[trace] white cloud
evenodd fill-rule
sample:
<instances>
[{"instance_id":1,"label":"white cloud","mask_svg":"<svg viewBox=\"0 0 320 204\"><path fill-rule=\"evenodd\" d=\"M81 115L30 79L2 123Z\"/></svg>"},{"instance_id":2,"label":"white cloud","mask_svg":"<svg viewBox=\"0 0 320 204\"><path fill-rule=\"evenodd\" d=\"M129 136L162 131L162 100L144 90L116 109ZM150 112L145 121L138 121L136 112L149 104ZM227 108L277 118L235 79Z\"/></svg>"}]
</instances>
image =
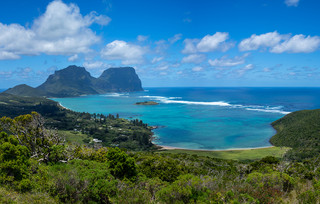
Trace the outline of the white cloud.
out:
<instances>
[{"instance_id":1,"label":"white cloud","mask_svg":"<svg viewBox=\"0 0 320 204\"><path fill-rule=\"evenodd\" d=\"M88 20L89 24L95 23L103 26L107 25L111 22L111 18L107 16L103 15L98 15L97 12L93 11L90 14L85 17Z\"/></svg>"},{"instance_id":2,"label":"white cloud","mask_svg":"<svg viewBox=\"0 0 320 204\"><path fill-rule=\"evenodd\" d=\"M209 59L208 63L212 66L225 67L238 66L236 65L244 64L245 62L245 58L250 54L245 54L245 55L238 57L240 56L237 56L233 58L228 58L225 56L222 57L218 59L214 59L214 60Z\"/></svg>"},{"instance_id":3,"label":"white cloud","mask_svg":"<svg viewBox=\"0 0 320 204\"><path fill-rule=\"evenodd\" d=\"M285 0L285 4L288 6L293 6L297 7L298 6L299 0Z\"/></svg>"},{"instance_id":4,"label":"white cloud","mask_svg":"<svg viewBox=\"0 0 320 204\"><path fill-rule=\"evenodd\" d=\"M276 31L272 32L271 32L264 34L258 35L254 34L249 38L242 40L239 45L239 49L242 51L256 50L260 48L261 47L272 47L277 45L283 38L283 36L281 35Z\"/></svg>"},{"instance_id":5,"label":"white cloud","mask_svg":"<svg viewBox=\"0 0 320 204\"><path fill-rule=\"evenodd\" d=\"M271 52L278 53L288 52L295 53L306 53L313 52L319 48L320 46L320 37L316 36L313 37L309 36L305 37L307 36L301 34L300 35L296 35L289 39L275 46L271 49Z\"/></svg>"},{"instance_id":6,"label":"white cloud","mask_svg":"<svg viewBox=\"0 0 320 204\"><path fill-rule=\"evenodd\" d=\"M0 23L0 42L1 46L0 51L4 57L6 52L7 59L13 59L20 55L38 55L42 53L52 55L72 55L80 53L87 53L91 51L90 47L101 40L89 27L94 23L97 23L104 26L110 22L110 18L106 16L100 16L93 12L85 16L82 16L78 7L74 4L65 4L59 0L55 0L48 5L44 14L34 20L33 25L29 28L16 24L11 24L7 25Z\"/></svg>"},{"instance_id":7,"label":"white cloud","mask_svg":"<svg viewBox=\"0 0 320 204\"><path fill-rule=\"evenodd\" d=\"M78 54L77 54L70 56L68 59L68 61L73 62L77 60L78 60L79 56L78 58Z\"/></svg>"},{"instance_id":8,"label":"white cloud","mask_svg":"<svg viewBox=\"0 0 320 204\"><path fill-rule=\"evenodd\" d=\"M146 41L148 38L148 36L140 35L138 35L137 38L138 41L141 42Z\"/></svg>"},{"instance_id":9,"label":"white cloud","mask_svg":"<svg viewBox=\"0 0 320 204\"><path fill-rule=\"evenodd\" d=\"M188 54L189 53L196 53L198 51L196 47L196 45L199 41L199 39L186 39L182 42L184 42L185 46L183 50L182 49L182 53Z\"/></svg>"},{"instance_id":10,"label":"white cloud","mask_svg":"<svg viewBox=\"0 0 320 204\"><path fill-rule=\"evenodd\" d=\"M0 60L6 60L19 59L20 57L20 56L10 52L4 51L0 51Z\"/></svg>"},{"instance_id":11,"label":"white cloud","mask_svg":"<svg viewBox=\"0 0 320 204\"><path fill-rule=\"evenodd\" d=\"M254 65L252 64L247 64L246 66L238 70L237 70L239 77L243 76L245 73L253 69L254 67Z\"/></svg>"},{"instance_id":12,"label":"white cloud","mask_svg":"<svg viewBox=\"0 0 320 204\"><path fill-rule=\"evenodd\" d=\"M175 34L173 37L168 39L168 41L172 44L178 41L182 38L182 34Z\"/></svg>"},{"instance_id":13,"label":"white cloud","mask_svg":"<svg viewBox=\"0 0 320 204\"><path fill-rule=\"evenodd\" d=\"M197 72L202 71L204 69L202 67L198 66L196 68L195 66L192 70L192 71Z\"/></svg>"},{"instance_id":14,"label":"white cloud","mask_svg":"<svg viewBox=\"0 0 320 204\"><path fill-rule=\"evenodd\" d=\"M189 55L183 58L181 62L184 63L193 63L198 64L202 62L206 59L206 56L202 54L192 54L190 55Z\"/></svg>"},{"instance_id":15,"label":"white cloud","mask_svg":"<svg viewBox=\"0 0 320 204\"><path fill-rule=\"evenodd\" d=\"M213 35L207 35L203 38L201 40L197 45L197 49L201 52L207 52L219 50L226 51L233 45L229 43L225 43L225 41L229 38L229 34L225 32L218 32Z\"/></svg>"},{"instance_id":16,"label":"white cloud","mask_svg":"<svg viewBox=\"0 0 320 204\"><path fill-rule=\"evenodd\" d=\"M221 51L225 52L233 46L233 43L227 42L229 35L227 32L216 32L216 33L212 35L208 35L204 36L201 40L197 39L186 39L184 40L185 48L181 52L186 54L189 53L206 52L217 51Z\"/></svg>"},{"instance_id":17,"label":"white cloud","mask_svg":"<svg viewBox=\"0 0 320 204\"><path fill-rule=\"evenodd\" d=\"M146 53L147 53L147 48L143 47L125 42L125 41L116 40L106 45L104 49L102 49L101 54L102 57L108 60L121 60L123 65L135 64L139 64L143 63L144 59L143 58Z\"/></svg>"},{"instance_id":18,"label":"white cloud","mask_svg":"<svg viewBox=\"0 0 320 204\"><path fill-rule=\"evenodd\" d=\"M161 61L162 59L163 61L163 57L154 57L151 62L152 64L153 62L153 64Z\"/></svg>"},{"instance_id":19,"label":"white cloud","mask_svg":"<svg viewBox=\"0 0 320 204\"><path fill-rule=\"evenodd\" d=\"M160 66L155 69L160 70L164 71L162 70L166 70L170 67L167 65L163 65L165 66Z\"/></svg>"},{"instance_id":20,"label":"white cloud","mask_svg":"<svg viewBox=\"0 0 320 204\"><path fill-rule=\"evenodd\" d=\"M239 43L239 48L241 51L256 50L260 48L269 49L270 52L277 53L289 52L290 53L304 53L313 52L317 50L320 46L320 36L306 36L301 34L292 36L290 34L286 35L281 35L276 31L268 33L259 35L254 34L249 38L242 40L240 44Z\"/></svg>"}]
</instances>

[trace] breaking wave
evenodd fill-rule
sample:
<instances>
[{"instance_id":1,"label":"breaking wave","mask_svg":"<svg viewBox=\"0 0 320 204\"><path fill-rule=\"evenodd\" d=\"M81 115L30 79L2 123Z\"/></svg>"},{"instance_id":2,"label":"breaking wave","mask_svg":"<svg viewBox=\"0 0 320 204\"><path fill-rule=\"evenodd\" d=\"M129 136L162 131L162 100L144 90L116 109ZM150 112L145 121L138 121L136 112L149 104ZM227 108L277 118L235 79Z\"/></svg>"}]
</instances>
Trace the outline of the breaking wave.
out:
<instances>
[{"instance_id":1,"label":"breaking wave","mask_svg":"<svg viewBox=\"0 0 320 204\"><path fill-rule=\"evenodd\" d=\"M127 93L108 93L110 94L105 94L102 96L113 97L129 97L129 94Z\"/></svg>"},{"instance_id":2,"label":"breaking wave","mask_svg":"<svg viewBox=\"0 0 320 204\"><path fill-rule=\"evenodd\" d=\"M159 101L162 103L171 104L180 104L199 105L206 105L217 106L233 108L241 108L250 111L256 111L263 112L276 113L283 114L285 115L291 113L287 111L284 111L282 106L271 107L269 106L248 105L231 104L227 102L223 101L206 102L188 101L182 100L178 100L176 99L181 99L181 97L173 97L153 96L140 96L140 98L146 98Z\"/></svg>"}]
</instances>

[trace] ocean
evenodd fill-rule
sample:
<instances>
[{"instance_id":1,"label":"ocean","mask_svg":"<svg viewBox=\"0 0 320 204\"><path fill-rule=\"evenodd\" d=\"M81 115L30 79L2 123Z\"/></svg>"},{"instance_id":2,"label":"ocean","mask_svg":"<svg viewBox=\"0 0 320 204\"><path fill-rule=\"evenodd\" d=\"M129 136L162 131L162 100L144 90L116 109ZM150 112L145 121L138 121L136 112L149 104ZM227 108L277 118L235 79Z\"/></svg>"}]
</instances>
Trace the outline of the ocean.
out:
<instances>
[{"instance_id":1,"label":"ocean","mask_svg":"<svg viewBox=\"0 0 320 204\"><path fill-rule=\"evenodd\" d=\"M274 121L293 111L320 108L320 88L145 88L145 92L127 93L113 93L101 95L92 95L73 98L57 98L53 99L65 107L75 111L94 113L113 114L118 114L122 117L129 119L140 119L152 126L159 126L159 128L154 130L155 138L154 143L161 145L188 149L213 150L265 147L271 146L269 139L276 133L270 124ZM156 101L160 105L143 106L145 105L135 105L136 102L149 101L149 100Z\"/></svg>"}]
</instances>

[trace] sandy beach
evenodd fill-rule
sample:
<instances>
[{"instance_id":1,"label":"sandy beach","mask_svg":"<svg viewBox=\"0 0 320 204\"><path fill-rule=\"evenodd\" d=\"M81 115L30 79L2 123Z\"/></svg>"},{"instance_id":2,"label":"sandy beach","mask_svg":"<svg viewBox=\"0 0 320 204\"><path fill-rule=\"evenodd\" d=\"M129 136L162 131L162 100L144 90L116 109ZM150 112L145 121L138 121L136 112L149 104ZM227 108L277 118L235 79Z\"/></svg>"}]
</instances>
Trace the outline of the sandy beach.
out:
<instances>
[{"instance_id":1,"label":"sandy beach","mask_svg":"<svg viewBox=\"0 0 320 204\"><path fill-rule=\"evenodd\" d=\"M189 149L176 147L170 146L156 145L162 148L162 150L173 150L178 149L182 150L199 151L211 151L215 152L224 151L235 151L246 150L261 149L265 149L274 147L275 146L260 147L244 148L233 148L227 149L217 150L201 149L203 150L195 149Z\"/></svg>"}]
</instances>

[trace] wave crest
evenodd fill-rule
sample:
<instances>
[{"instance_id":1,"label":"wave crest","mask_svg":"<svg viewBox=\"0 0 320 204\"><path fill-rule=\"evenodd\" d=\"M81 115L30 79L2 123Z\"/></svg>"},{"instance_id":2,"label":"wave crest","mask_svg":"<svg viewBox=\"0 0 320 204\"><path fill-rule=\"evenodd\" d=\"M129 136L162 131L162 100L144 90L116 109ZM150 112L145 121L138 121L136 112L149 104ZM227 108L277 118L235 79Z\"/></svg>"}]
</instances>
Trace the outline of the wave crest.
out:
<instances>
[{"instance_id":1,"label":"wave crest","mask_svg":"<svg viewBox=\"0 0 320 204\"><path fill-rule=\"evenodd\" d=\"M275 106L275 107L256 105L249 105L231 104L229 103L224 101L206 102L189 101L181 100L175 100L177 99L181 99L181 97L172 97L154 96L140 96L140 98L146 98L160 101L160 102L168 104L179 104L198 105L207 105L218 106L234 108L241 108L250 111L255 111L273 113L283 114L285 115L290 113L292 113L287 111L281 110L284 108L281 106Z\"/></svg>"}]
</instances>

